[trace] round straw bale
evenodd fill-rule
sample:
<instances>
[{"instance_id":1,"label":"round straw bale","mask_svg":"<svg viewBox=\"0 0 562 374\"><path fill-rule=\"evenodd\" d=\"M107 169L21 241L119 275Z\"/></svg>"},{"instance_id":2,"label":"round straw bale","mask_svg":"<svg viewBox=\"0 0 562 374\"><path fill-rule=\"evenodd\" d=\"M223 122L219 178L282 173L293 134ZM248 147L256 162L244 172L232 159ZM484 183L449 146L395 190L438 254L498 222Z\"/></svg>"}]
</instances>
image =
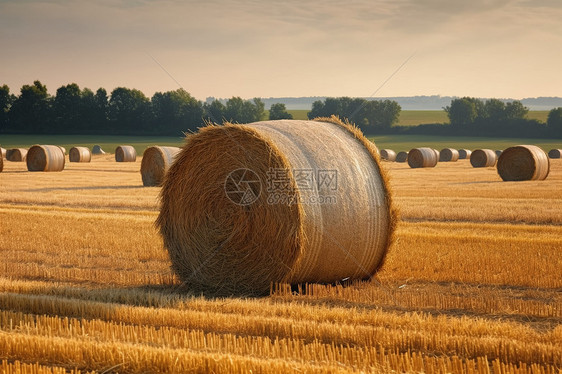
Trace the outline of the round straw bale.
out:
<instances>
[{"instance_id":1,"label":"round straw bale","mask_svg":"<svg viewBox=\"0 0 562 374\"><path fill-rule=\"evenodd\" d=\"M62 146L58 146L64 155L65 153L66 155L66 148Z\"/></svg>"},{"instance_id":2,"label":"round straw bale","mask_svg":"<svg viewBox=\"0 0 562 374\"><path fill-rule=\"evenodd\" d=\"M560 159L562 155L562 149L551 149L548 154L548 156L552 159Z\"/></svg>"},{"instance_id":3,"label":"round straw bale","mask_svg":"<svg viewBox=\"0 0 562 374\"><path fill-rule=\"evenodd\" d=\"M92 154L97 155L102 154L106 154L106 152L98 145L94 145L92 149Z\"/></svg>"},{"instance_id":4,"label":"round straw bale","mask_svg":"<svg viewBox=\"0 0 562 374\"><path fill-rule=\"evenodd\" d=\"M6 153L6 157L8 161L17 162L22 162L26 160L26 158L28 150L24 148L15 148L13 149L8 149Z\"/></svg>"},{"instance_id":5,"label":"round straw bale","mask_svg":"<svg viewBox=\"0 0 562 374\"><path fill-rule=\"evenodd\" d=\"M58 146L50 145L34 145L28 151L26 160L28 171L60 171L64 170L65 160L64 154Z\"/></svg>"},{"instance_id":6,"label":"round straw bale","mask_svg":"<svg viewBox=\"0 0 562 374\"><path fill-rule=\"evenodd\" d=\"M396 162L406 162L408 158L408 152L402 151L396 155Z\"/></svg>"},{"instance_id":7,"label":"round straw bale","mask_svg":"<svg viewBox=\"0 0 562 374\"><path fill-rule=\"evenodd\" d=\"M458 151L459 155L459 159L465 159L470 158L472 152L471 150L463 149L459 149Z\"/></svg>"},{"instance_id":8,"label":"round straw bale","mask_svg":"<svg viewBox=\"0 0 562 374\"><path fill-rule=\"evenodd\" d=\"M450 148L445 148L440 151L440 157L439 161L446 162L456 162L459 158L459 153L456 149Z\"/></svg>"},{"instance_id":9,"label":"round straw bale","mask_svg":"<svg viewBox=\"0 0 562 374\"><path fill-rule=\"evenodd\" d=\"M374 146L359 130L332 117L313 121L281 120L259 122L242 125L207 126L188 138L165 177L161 193L161 210L156 222L170 256L172 267L183 282L195 291L216 295L247 295L268 293L271 283L333 282L347 278L356 279L369 278L381 265L392 240L397 217L391 201L389 186Z\"/></svg>"},{"instance_id":10,"label":"round straw bale","mask_svg":"<svg viewBox=\"0 0 562 374\"><path fill-rule=\"evenodd\" d=\"M533 145L520 145L518 146L510 147L503 151L497 162L497 170L502 180L507 181L545 180L549 174L550 164L548 156L541 148Z\"/></svg>"},{"instance_id":11,"label":"round straw bale","mask_svg":"<svg viewBox=\"0 0 562 374\"><path fill-rule=\"evenodd\" d=\"M5 158L6 158L6 149L4 148L0 148L1 154L1 156L0 157Z\"/></svg>"},{"instance_id":12,"label":"round straw bale","mask_svg":"<svg viewBox=\"0 0 562 374\"><path fill-rule=\"evenodd\" d=\"M115 153L115 160L118 162L135 162L136 160L136 151L134 147L127 145L121 145L116 148Z\"/></svg>"},{"instance_id":13,"label":"round straw bale","mask_svg":"<svg viewBox=\"0 0 562 374\"><path fill-rule=\"evenodd\" d=\"M380 156L382 160L391 161L395 161L396 157L396 152L390 149L383 149L381 150L380 151Z\"/></svg>"},{"instance_id":14,"label":"round straw bale","mask_svg":"<svg viewBox=\"0 0 562 374\"><path fill-rule=\"evenodd\" d=\"M153 146L148 148L144 151L141 163L141 175L144 186L158 186L162 184L165 175L173 162L175 157L181 148L175 147Z\"/></svg>"},{"instance_id":15,"label":"round straw bale","mask_svg":"<svg viewBox=\"0 0 562 374\"><path fill-rule=\"evenodd\" d=\"M488 149L479 149L472 152L470 158L470 162L472 166L476 168L479 167L493 167L496 163L497 157L496 153L492 150Z\"/></svg>"},{"instance_id":16,"label":"round straw bale","mask_svg":"<svg viewBox=\"0 0 562 374\"><path fill-rule=\"evenodd\" d=\"M415 148L409 151L408 156L408 163L411 168L415 168L434 167L437 165L439 155L437 151L431 148L421 147L423 148Z\"/></svg>"},{"instance_id":17,"label":"round straw bale","mask_svg":"<svg viewBox=\"0 0 562 374\"><path fill-rule=\"evenodd\" d=\"M88 147L72 147L69 152L69 161L72 162L84 162L86 163L91 162L91 153Z\"/></svg>"}]
</instances>

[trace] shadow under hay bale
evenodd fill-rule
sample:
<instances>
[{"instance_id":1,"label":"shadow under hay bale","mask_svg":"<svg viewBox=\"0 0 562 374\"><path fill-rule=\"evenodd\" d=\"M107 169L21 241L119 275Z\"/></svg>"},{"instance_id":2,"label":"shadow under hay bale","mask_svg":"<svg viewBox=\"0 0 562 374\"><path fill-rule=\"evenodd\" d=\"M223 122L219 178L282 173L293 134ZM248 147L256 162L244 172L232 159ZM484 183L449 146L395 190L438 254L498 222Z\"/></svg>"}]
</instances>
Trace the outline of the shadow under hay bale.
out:
<instances>
[{"instance_id":1,"label":"shadow under hay bale","mask_svg":"<svg viewBox=\"0 0 562 374\"><path fill-rule=\"evenodd\" d=\"M28 171L41 171L48 172L61 171L64 169L65 161L65 157L60 147L52 145L34 145L28 150L26 161Z\"/></svg>"},{"instance_id":2,"label":"shadow under hay bale","mask_svg":"<svg viewBox=\"0 0 562 374\"><path fill-rule=\"evenodd\" d=\"M396 157L396 155L395 151L388 149L384 149L380 150L380 157L382 160L389 161L395 161Z\"/></svg>"},{"instance_id":3,"label":"shadow under hay bale","mask_svg":"<svg viewBox=\"0 0 562 374\"><path fill-rule=\"evenodd\" d=\"M15 162L22 162L26 160L26 158L28 150L24 148L15 148L13 149L8 149L6 153L6 158L8 161Z\"/></svg>"},{"instance_id":4,"label":"shadow under hay bale","mask_svg":"<svg viewBox=\"0 0 562 374\"><path fill-rule=\"evenodd\" d=\"M91 157L92 155L88 147L72 147L69 152L69 161L72 162L80 162L87 163L91 162Z\"/></svg>"},{"instance_id":5,"label":"shadow under hay bale","mask_svg":"<svg viewBox=\"0 0 562 374\"><path fill-rule=\"evenodd\" d=\"M442 162L456 162L459 158L459 153L456 149L450 148L445 148L440 151L440 156L439 161Z\"/></svg>"},{"instance_id":6,"label":"shadow under hay bale","mask_svg":"<svg viewBox=\"0 0 562 374\"><path fill-rule=\"evenodd\" d=\"M391 201L389 186L374 147L358 130L333 118L312 121L284 120L268 121L239 125L209 126L190 136L166 175L161 193L161 208L157 224L171 259L173 269L190 289L212 295L266 295L272 283L332 282L346 278L357 279L369 278L381 266L392 240L397 217Z\"/></svg>"},{"instance_id":7,"label":"shadow under hay bale","mask_svg":"<svg viewBox=\"0 0 562 374\"><path fill-rule=\"evenodd\" d=\"M548 154L549 158L554 159L560 159L562 156L562 149L551 149Z\"/></svg>"},{"instance_id":8,"label":"shadow under hay bale","mask_svg":"<svg viewBox=\"0 0 562 374\"><path fill-rule=\"evenodd\" d=\"M162 183L165 175L172 164L175 157L181 148L175 147L153 146L148 148L144 151L141 163L141 175L144 186L160 186Z\"/></svg>"},{"instance_id":9,"label":"shadow under hay bale","mask_svg":"<svg viewBox=\"0 0 562 374\"><path fill-rule=\"evenodd\" d=\"M470 158L472 152L471 150L463 149L459 149L458 151L459 155L459 159L465 159Z\"/></svg>"},{"instance_id":10,"label":"shadow under hay bale","mask_svg":"<svg viewBox=\"0 0 562 374\"><path fill-rule=\"evenodd\" d=\"M408 157L408 152L402 151L396 155L396 160L394 161L402 163L407 161Z\"/></svg>"},{"instance_id":11,"label":"shadow under hay bale","mask_svg":"<svg viewBox=\"0 0 562 374\"><path fill-rule=\"evenodd\" d=\"M107 153L98 145L94 145L92 149L92 154L95 155L102 155Z\"/></svg>"},{"instance_id":12,"label":"shadow under hay bale","mask_svg":"<svg viewBox=\"0 0 562 374\"><path fill-rule=\"evenodd\" d=\"M408 152L408 165L412 168L420 168L435 167L438 162L439 153L435 149L424 147L420 148L414 148Z\"/></svg>"},{"instance_id":13,"label":"shadow under hay bale","mask_svg":"<svg viewBox=\"0 0 562 374\"><path fill-rule=\"evenodd\" d=\"M121 145L116 148L115 153L115 158L116 162L135 162L136 160L136 151L134 147L126 145Z\"/></svg>"},{"instance_id":14,"label":"shadow under hay bale","mask_svg":"<svg viewBox=\"0 0 562 374\"><path fill-rule=\"evenodd\" d=\"M497 170L502 180L507 181L545 180L550 172L550 161L545 152L539 147L532 145L521 145L512 147L503 151L497 163Z\"/></svg>"},{"instance_id":15,"label":"shadow under hay bale","mask_svg":"<svg viewBox=\"0 0 562 374\"><path fill-rule=\"evenodd\" d=\"M475 168L484 167L491 167L495 166L497 158L495 151L488 149L480 149L473 151L470 157L470 161L471 165Z\"/></svg>"}]
</instances>

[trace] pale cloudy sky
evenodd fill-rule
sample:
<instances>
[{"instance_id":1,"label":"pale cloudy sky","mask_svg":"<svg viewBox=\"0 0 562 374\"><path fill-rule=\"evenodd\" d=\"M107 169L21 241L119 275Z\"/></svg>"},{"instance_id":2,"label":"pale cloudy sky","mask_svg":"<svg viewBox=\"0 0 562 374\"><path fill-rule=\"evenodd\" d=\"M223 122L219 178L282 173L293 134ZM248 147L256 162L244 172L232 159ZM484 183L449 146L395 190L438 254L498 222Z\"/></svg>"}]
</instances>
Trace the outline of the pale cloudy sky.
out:
<instances>
[{"instance_id":1,"label":"pale cloudy sky","mask_svg":"<svg viewBox=\"0 0 562 374\"><path fill-rule=\"evenodd\" d=\"M8 84L13 92L19 93L21 86L39 78L53 94L62 85L74 82L82 87L111 89L121 86L140 89L147 95L178 88L176 81L195 97L202 100L206 97L369 96L410 56L415 54L402 69L378 92L377 96L445 95L509 98L562 95L562 0L356 0L344 1L322 0L240 0L236 1L218 0L197 1L162 0L78 1L0 0L0 84Z\"/></svg>"}]
</instances>

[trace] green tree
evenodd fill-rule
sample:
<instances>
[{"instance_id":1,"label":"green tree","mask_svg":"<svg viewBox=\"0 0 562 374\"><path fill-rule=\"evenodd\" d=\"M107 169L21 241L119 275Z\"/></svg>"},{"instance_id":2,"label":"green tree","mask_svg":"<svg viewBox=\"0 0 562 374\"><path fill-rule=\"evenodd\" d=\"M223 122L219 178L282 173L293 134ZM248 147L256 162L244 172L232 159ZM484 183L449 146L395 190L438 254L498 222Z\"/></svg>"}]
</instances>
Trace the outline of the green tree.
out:
<instances>
[{"instance_id":1,"label":"green tree","mask_svg":"<svg viewBox=\"0 0 562 374\"><path fill-rule=\"evenodd\" d=\"M203 107L204 111L204 117L213 123L219 124L225 121L225 115L226 107L222 102L218 100L214 100L209 103L205 103Z\"/></svg>"},{"instance_id":2,"label":"green tree","mask_svg":"<svg viewBox=\"0 0 562 374\"><path fill-rule=\"evenodd\" d=\"M10 94L10 90L8 86L4 84L4 85L0 86L0 132L6 128L8 124L8 117L11 106L15 99L14 95Z\"/></svg>"},{"instance_id":3,"label":"green tree","mask_svg":"<svg viewBox=\"0 0 562 374\"><path fill-rule=\"evenodd\" d=\"M484 117L490 121L495 122L504 121L505 119L506 104L500 100L496 99L490 99L485 102L484 107Z\"/></svg>"},{"instance_id":4,"label":"green tree","mask_svg":"<svg viewBox=\"0 0 562 374\"><path fill-rule=\"evenodd\" d=\"M271 105L269 112L269 120L289 119L293 119L293 115L287 112L285 104L281 103L276 103Z\"/></svg>"},{"instance_id":5,"label":"green tree","mask_svg":"<svg viewBox=\"0 0 562 374\"><path fill-rule=\"evenodd\" d=\"M227 101L224 112L224 117L227 121L235 123L248 123L262 120L265 113L265 105L259 98L255 98L251 101L245 101L239 97L233 97Z\"/></svg>"},{"instance_id":6,"label":"green tree","mask_svg":"<svg viewBox=\"0 0 562 374\"><path fill-rule=\"evenodd\" d=\"M81 103L82 99L80 87L76 83L72 83L57 89L53 102L52 110L54 123L53 124L53 132L61 133L76 133L81 131L82 121Z\"/></svg>"},{"instance_id":7,"label":"green tree","mask_svg":"<svg viewBox=\"0 0 562 374\"><path fill-rule=\"evenodd\" d=\"M523 105L520 101L512 101L514 102L507 103L505 109L505 119L508 120L523 119L527 116L529 109Z\"/></svg>"},{"instance_id":8,"label":"green tree","mask_svg":"<svg viewBox=\"0 0 562 374\"><path fill-rule=\"evenodd\" d=\"M15 99L9 112L9 128L11 132L26 133L50 133L51 101L46 86L37 80L31 85L26 85L22 86L19 96Z\"/></svg>"},{"instance_id":9,"label":"green tree","mask_svg":"<svg viewBox=\"0 0 562 374\"><path fill-rule=\"evenodd\" d=\"M562 107L558 107L551 110L550 111L547 118L547 127L550 133L556 136L562 136Z\"/></svg>"},{"instance_id":10,"label":"green tree","mask_svg":"<svg viewBox=\"0 0 562 374\"><path fill-rule=\"evenodd\" d=\"M153 130L158 133L170 135L180 135L185 132L191 131L195 131L203 125L203 108L201 103L191 96L188 92L183 89L162 93L158 92L154 94L151 100L154 119L155 122Z\"/></svg>"},{"instance_id":11,"label":"green tree","mask_svg":"<svg viewBox=\"0 0 562 374\"><path fill-rule=\"evenodd\" d=\"M113 133L126 134L140 134L150 132L151 114L151 109L150 100L140 91L136 89L130 89L122 87L118 87L111 92L111 96L108 105L108 114Z\"/></svg>"},{"instance_id":12,"label":"green tree","mask_svg":"<svg viewBox=\"0 0 562 374\"><path fill-rule=\"evenodd\" d=\"M482 118L484 111L484 103L479 99L468 97L464 97L459 99L453 99L450 106L445 107L444 109L447 113L451 125L456 126L464 126L474 124L478 118Z\"/></svg>"}]
</instances>

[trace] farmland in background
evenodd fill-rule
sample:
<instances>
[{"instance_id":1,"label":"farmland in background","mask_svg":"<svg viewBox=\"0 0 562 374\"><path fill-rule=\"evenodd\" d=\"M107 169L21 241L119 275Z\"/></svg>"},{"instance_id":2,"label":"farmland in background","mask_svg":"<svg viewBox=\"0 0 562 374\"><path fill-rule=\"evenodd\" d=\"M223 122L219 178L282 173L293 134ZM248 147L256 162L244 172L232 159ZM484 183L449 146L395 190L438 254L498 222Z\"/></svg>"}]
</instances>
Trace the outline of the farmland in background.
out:
<instances>
[{"instance_id":1,"label":"farmland in background","mask_svg":"<svg viewBox=\"0 0 562 374\"><path fill-rule=\"evenodd\" d=\"M268 298L208 298L188 293L171 273L169 259L153 224L158 212L158 187L142 188L139 163L115 163L112 155L102 155L87 164L68 163L61 173L26 173L25 163L6 162L0 177L0 359L2 370L15 370L17 366L39 363L44 370L90 370L116 372L211 372L359 372L363 371L434 372L540 372L560 373L562 365L562 255L562 160L552 160L550 176L544 181L502 183L494 168L473 169L467 160L441 164L431 169L411 169L405 164L383 163L390 174L394 198L402 213L395 242L380 273L371 281L345 285L312 285L299 292L279 285ZM113 139L117 143L134 144L134 139Z\"/></svg>"}]
</instances>

